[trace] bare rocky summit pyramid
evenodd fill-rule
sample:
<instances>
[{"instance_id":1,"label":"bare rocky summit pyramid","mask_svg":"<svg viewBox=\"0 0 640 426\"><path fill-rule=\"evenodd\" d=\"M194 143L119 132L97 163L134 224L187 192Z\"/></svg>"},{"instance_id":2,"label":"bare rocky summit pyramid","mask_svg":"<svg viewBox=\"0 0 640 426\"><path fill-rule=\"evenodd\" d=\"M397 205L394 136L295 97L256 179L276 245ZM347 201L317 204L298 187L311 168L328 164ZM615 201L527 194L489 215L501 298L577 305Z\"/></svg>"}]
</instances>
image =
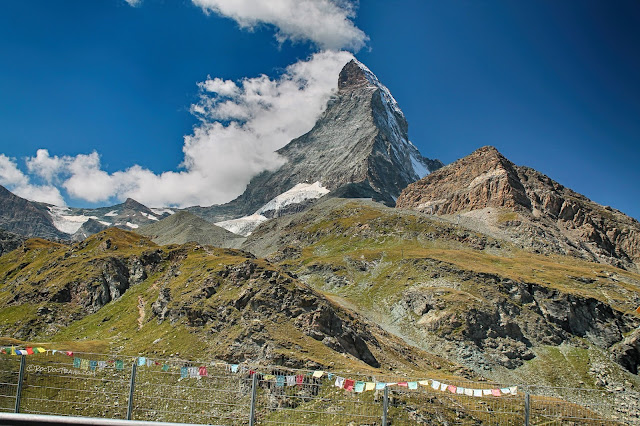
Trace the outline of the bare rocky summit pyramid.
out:
<instances>
[{"instance_id":1,"label":"bare rocky summit pyramid","mask_svg":"<svg viewBox=\"0 0 640 426\"><path fill-rule=\"evenodd\" d=\"M278 208L284 213L303 209L314 197L305 198L299 194L315 185L336 196L373 198L392 206L400 193L408 184L443 166L441 162L423 157L418 150L408 139L408 124L397 103L388 90L367 67L353 59L341 71L338 80L338 91L329 101L326 109L313 128L307 133L295 139L277 152L287 160L285 164L274 172L264 172L253 179L243 194L236 199L224 205L190 208L192 212L208 220L215 222L225 221L256 213L268 217L274 217L273 211L262 208L277 197L281 198ZM315 195L322 194L316 190Z\"/></svg>"},{"instance_id":2,"label":"bare rocky summit pyramid","mask_svg":"<svg viewBox=\"0 0 640 426\"><path fill-rule=\"evenodd\" d=\"M634 269L640 265L640 222L610 207L602 206L554 181L545 175L533 169L515 165L503 156L494 147L486 146L408 186L397 199L397 207L415 209L439 215L459 215L465 226L475 226L494 234L507 235L524 246L540 252L555 252Z\"/></svg>"}]
</instances>

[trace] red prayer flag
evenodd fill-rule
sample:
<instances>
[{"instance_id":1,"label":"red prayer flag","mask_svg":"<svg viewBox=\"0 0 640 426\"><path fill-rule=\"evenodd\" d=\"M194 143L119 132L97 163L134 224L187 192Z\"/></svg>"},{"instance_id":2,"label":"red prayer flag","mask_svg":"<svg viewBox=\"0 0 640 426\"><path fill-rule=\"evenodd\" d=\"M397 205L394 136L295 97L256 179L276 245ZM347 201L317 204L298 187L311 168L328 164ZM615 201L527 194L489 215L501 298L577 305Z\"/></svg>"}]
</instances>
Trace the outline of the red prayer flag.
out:
<instances>
[{"instance_id":1,"label":"red prayer flag","mask_svg":"<svg viewBox=\"0 0 640 426\"><path fill-rule=\"evenodd\" d=\"M250 376L254 375L256 372L254 370L250 370L249 372Z\"/></svg>"},{"instance_id":2,"label":"red prayer flag","mask_svg":"<svg viewBox=\"0 0 640 426\"><path fill-rule=\"evenodd\" d=\"M301 387L304 381L304 375L296 375L296 384Z\"/></svg>"},{"instance_id":3,"label":"red prayer flag","mask_svg":"<svg viewBox=\"0 0 640 426\"><path fill-rule=\"evenodd\" d=\"M72 351L69 351L65 352L67 356L71 356L69 357L73 356L73 352Z\"/></svg>"},{"instance_id":4,"label":"red prayer flag","mask_svg":"<svg viewBox=\"0 0 640 426\"><path fill-rule=\"evenodd\" d=\"M453 385L449 385L447 388L447 390L448 390L452 393L456 393L457 389L457 387Z\"/></svg>"},{"instance_id":5,"label":"red prayer flag","mask_svg":"<svg viewBox=\"0 0 640 426\"><path fill-rule=\"evenodd\" d=\"M348 391L353 391L355 383L355 380L349 379L345 379L343 388Z\"/></svg>"},{"instance_id":6,"label":"red prayer flag","mask_svg":"<svg viewBox=\"0 0 640 426\"><path fill-rule=\"evenodd\" d=\"M408 387L408 382L398 382L397 385L403 387Z\"/></svg>"},{"instance_id":7,"label":"red prayer flag","mask_svg":"<svg viewBox=\"0 0 640 426\"><path fill-rule=\"evenodd\" d=\"M33 348L31 347L26 347L26 351L28 355L30 355L34 354Z\"/></svg>"},{"instance_id":8,"label":"red prayer flag","mask_svg":"<svg viewBox=\"0 0 640 426\"><path fill-rule=\"evenodd\" d=\"M199 368L199 375L202 376L207 376L208 374L206 366L202 366L200 367Z\"/></svg>"},{"instance_id":9,"label":"red prayer flag","mask_svg":"<svg viewBox=\"0 0 640 426\"><path fill-rule=\"evenodd\" d=\"M501 395L501 393L499 389L492 389L491 392L493 396L500 397Z\"/></svg>"}]
</instances>

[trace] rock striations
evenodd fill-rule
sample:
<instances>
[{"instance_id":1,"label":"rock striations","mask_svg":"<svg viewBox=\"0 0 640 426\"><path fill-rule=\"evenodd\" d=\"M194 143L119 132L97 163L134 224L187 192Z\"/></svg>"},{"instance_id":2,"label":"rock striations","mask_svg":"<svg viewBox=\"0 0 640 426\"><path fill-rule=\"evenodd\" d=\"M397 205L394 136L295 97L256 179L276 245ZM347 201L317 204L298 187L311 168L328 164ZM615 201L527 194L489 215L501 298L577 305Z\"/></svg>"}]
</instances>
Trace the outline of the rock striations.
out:
<instances>
[{"instance_id":1,"label":"rock striations","mask_svg":"<svg viewBox=\"0 0 640 426\"><path fill-rule=\"evenodd\" d=\"M408 141L408 127L406 119L388 90L362 63L352 60L341 71L338 81L338 91L329 101L326 109L311 131L295 139L277 152L287 160L285 164L273 172L264 172L253 179L241 196L225 205L190 209L193 213L215 222L251 215L274 198L290 190L298 184L319 182L323 187L342 196L374 198L392 206L400 192L409 184L442 166L441 161L424 158L415 146Z\"/></svg>"},{"instance_id":2,"label":"rock striations","mask_svg":"<svg viewBox=\"0 0 640 426\"><path fill-rule=\"evenodd\" d=\"M640 264L640 222L612 208L602 206L563 186L533 169L514 165L493 147L483 147L469 155L408 186L397 200L397 207L415 209L439 215L460 215L467 226L480 225L486 231L500 232L537 251L562 253L623 267L637 268Z\"/></svg>"}]
</instances>

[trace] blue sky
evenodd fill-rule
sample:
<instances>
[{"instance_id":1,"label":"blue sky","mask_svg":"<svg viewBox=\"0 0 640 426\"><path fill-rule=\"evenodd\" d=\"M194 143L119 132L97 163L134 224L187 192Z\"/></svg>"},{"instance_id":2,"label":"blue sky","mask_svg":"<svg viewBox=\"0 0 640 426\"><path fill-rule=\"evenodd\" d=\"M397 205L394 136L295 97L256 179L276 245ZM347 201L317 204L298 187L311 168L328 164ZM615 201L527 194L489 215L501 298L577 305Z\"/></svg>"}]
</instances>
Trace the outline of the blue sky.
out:
<instances>
[{"instance_id":1,"label":"blue sky","mask_svg":"<svg viewBox=\"0 0 640 426\"><path fill-rule=\"evenodd\" d=\"M107 205L130 196L155 207L172 201L179 205L220 203L235 197L254 173L279 165L271 152L310 128L337 77L337 70L350 56L349 51L367 65L392 92L409 121L409 137L425 156L451 162L484 145L493 145L516 164L530 166L596 201L639 218L640 144L640 5L636 0L600 1L490 1L368 0L357 3L325 0L144 0L137 2L121 0L68 0L64 2L8 0L0 3L0 183L24 197L79 206ZM236 123L232 129L221 129L217 122Z\"/></svg>"}]
</instances>

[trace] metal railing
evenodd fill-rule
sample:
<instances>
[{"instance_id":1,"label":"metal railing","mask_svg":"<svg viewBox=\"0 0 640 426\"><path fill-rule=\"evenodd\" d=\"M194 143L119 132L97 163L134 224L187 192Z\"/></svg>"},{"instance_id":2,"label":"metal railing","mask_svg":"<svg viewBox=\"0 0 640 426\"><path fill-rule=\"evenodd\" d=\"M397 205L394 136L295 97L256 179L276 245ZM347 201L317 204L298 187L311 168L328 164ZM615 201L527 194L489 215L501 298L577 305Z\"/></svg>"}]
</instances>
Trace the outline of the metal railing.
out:
<instances>
[{"instance_id":1,"label":"metal railing","mask_svg":"<svg viewBox=\"0 0 640 426\"><path fill-rule=\"evenodd\" d=\"M199 363L176 359L143 363L136 357L111 356L96 354L78 354L86 363L79 366L70 356L41 354L32 356L0 356L0 412L6 412L202 424L290 425L337 424L397 425L446 423L452 424L540 425L557 424L640 424L640 394L635 392L519 385L517 394L494 395L489 392L500 384L449 379L445 382L454 387L483 390L481 397L423 386L412 389L396 386L362 392L350 392L334 386L334 380L313 376L313 371L287 368L278 366L238 368L234 372L230 365L221 363ZM358 381L372 383L404 380L397 377L378 377L353 373L333 373ZM290 382L284 382L277 377L296 377Z\"/></svg>"}]
</instances>

